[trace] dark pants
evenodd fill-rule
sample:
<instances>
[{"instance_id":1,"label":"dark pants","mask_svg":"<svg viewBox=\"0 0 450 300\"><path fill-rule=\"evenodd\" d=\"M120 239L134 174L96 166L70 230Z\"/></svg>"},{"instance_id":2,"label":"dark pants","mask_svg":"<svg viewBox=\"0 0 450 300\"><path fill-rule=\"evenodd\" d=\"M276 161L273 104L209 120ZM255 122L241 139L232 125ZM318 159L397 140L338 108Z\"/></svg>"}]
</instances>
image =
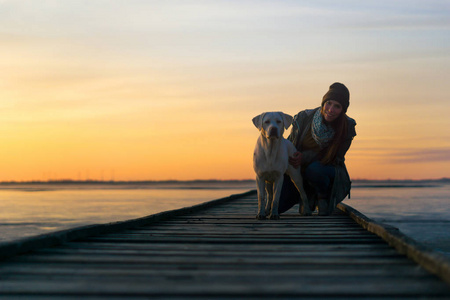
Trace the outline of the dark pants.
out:
<instances>
[{"instance_id":1,"label":"dark pants","mask_svg":"<svg viewBox=\"0 0 450 300\"><path fill-rule=\"evenodd\" d=\"M308 165L302 175L303 175L304 182L309 183L305 187L307 194L315 193L319 198L328 200L331 191L332 185L335 175L335 168L331 165L324 165L319 161L315 161ZM300 197L299 193L289 176L285 175L279 203L279 213L283 213L291 208L296 204L299 203Z\"/></svg>"}]
</instances>

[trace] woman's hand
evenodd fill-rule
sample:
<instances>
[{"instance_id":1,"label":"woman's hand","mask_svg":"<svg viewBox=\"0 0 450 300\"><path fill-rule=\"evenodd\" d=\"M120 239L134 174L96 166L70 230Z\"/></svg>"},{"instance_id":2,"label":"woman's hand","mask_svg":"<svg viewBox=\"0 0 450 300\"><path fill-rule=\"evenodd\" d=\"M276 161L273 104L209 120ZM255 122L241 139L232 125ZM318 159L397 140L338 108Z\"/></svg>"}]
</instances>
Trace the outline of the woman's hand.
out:
<instances>
[{"instance_id":1,"label":"woman's hand","mask_svg":"<svg viewBox=\"0 0 450 300\"><path fill-rule=\"evenodd\" d=\"M292 157L289 157L289 164L290 164L296 169L300 167L301 163L301 159L302 155L301 152L295 152Z\"/></svg>"}]
</instances>

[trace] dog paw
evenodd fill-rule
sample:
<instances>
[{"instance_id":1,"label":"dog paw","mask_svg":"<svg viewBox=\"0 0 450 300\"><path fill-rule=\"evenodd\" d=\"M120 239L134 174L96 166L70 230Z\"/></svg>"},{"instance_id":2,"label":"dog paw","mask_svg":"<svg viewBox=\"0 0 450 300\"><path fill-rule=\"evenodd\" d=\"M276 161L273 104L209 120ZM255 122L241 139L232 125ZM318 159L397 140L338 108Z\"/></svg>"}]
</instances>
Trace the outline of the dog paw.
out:
<instances>
[{"instance_id":1,"label":"dog paw","mask_svg":"<svg viewBox=\"0 0 450 300\"><path fill-rule=\"evenodd\" d=\"M279 220L280 218L280 216L279 215L275 215L271 214L269 217L270 220Z\"/></svg>"},{"instance_id":2,"label":"dog paw","mask_svg":"<svg viewBox=\"0 0 450 300\"><path fill-rule=\"evenodd\" d=\"M266 218L266 216L264 215L259 215L259 213L256 217L257 220L265 220Z\"/></svg>"}]
</instances>

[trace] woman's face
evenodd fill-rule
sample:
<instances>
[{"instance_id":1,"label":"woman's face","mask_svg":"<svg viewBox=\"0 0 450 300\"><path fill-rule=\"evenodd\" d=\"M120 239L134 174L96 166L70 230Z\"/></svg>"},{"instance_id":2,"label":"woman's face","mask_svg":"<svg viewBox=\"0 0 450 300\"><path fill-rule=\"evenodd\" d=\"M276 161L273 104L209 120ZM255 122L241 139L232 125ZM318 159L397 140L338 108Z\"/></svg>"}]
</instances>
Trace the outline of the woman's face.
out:
<instances>
[{"instance_id":1,"label":"woman's face","mask_svg":"<svg viewBox=\"0 0 450 300\"><path fill-rule=\"evenodd\" d=\"M338 102L333 100L327 100L323 106L322 110L322 114L324 118L327 122L332 122L336 120L340 115L341 114L343 109L342 105Z\"/></svg>"}]
</instances>

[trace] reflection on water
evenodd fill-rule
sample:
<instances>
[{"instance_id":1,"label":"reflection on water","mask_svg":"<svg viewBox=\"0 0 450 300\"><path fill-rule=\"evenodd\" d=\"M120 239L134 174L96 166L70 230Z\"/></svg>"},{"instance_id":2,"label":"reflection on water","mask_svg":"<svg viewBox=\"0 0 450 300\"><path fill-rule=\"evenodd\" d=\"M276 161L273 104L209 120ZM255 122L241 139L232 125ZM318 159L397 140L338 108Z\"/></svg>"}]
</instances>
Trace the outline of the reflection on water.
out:
<instances>
[{"instance_id":1,"label":"reflection on water","mask_svg":"<svg viewBox=\"0 0 450 300\"><path fill-rule=\"evenodd\" d=\"M399 228L403 233L424 244L437 250L450 257L450 184L431 187L386 188L353 188L351 198L343 201L353 207L370 218L376 221L388 224Z\"/></svg>"},{"instance_id":2,"label":"reflection on water","mask_svg":"<svg viewBox=\"0 0 450 300\"><path fill-rule=\"evenodd\" d=\"M119 189L79 189L45 190L39 189L13 190L0 190L0 242L3 242L44 233L51 231L66 229L84 225L106 223L142 217L160 212L189 206L247 191L252 188L238 187L240 188L212 189Z\"/></svg>"}]
</instances>

